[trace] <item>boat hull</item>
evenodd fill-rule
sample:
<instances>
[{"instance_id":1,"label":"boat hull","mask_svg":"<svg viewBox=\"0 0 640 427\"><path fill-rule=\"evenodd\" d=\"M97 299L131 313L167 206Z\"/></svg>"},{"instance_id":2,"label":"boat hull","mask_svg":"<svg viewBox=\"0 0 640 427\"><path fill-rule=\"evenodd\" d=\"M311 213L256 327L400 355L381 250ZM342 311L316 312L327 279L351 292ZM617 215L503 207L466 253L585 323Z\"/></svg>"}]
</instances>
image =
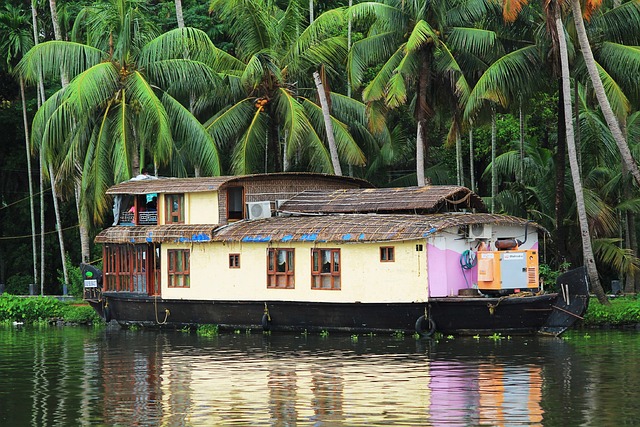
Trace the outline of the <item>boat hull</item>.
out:
<instances>
[{"instance_id":1,"label":"boat hull","mask_svg":"<svg viewBox=\"0 0 640 427\"><path fill-rule=\"evenodd\" d=\"M222 329L259 329L277 331L338 331L355 333L388 331L417 332L424 336L429 336L436 332L447 334L530 334L538 332L553 335L559 335L574 324L586 311L589 298L589 284L584 267L566 272L558 278L557 285L563 292L537 295L527 294L516 294L498 297L489 297L485 295L433 298L426 302L388 303L337 303L315 302L202 300L166 299L133 293L109 292L94 295L88 301L106 321L115 320L123 326L135 325L162 328L181 328L213 323Z\"/></svg>"},{"instance_id":2,"label":"boat hull","mask_svg":"<svg viewBox=\"0 0 640 427\"><path fill-rule=\"evenodd\" d=\"M223 329L266 329L274 331L339 331L355 333L391 331L414 332L418 319L426 313L435 323L435 330L442 333L469 334L531 334L542 327L550 313L558 294L512 298L433 298L427 303L329 303L274 301L219 301L173 300L143 296L104 293L102 303L92 303L103 317L115 320L123 326L135 325L164 328L180 328L212 323ZM265 317L265 306L268 313Z\"/></svg>"}]
</instances>

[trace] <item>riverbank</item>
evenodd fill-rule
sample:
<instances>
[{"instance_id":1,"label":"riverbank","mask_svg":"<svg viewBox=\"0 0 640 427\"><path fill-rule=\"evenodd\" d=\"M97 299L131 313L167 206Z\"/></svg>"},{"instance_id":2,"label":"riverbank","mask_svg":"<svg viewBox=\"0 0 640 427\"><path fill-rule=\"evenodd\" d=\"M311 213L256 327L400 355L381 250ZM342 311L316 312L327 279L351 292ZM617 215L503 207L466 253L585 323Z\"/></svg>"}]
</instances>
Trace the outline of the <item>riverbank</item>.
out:
<instances>
[{"instance_id":1,"label":"riverbank","mask_svg":"<svg viewBox=\"0 0 640 427\"><path fill-rule=\"evenodd\" d=\"M90 306L81 300L60 300L54 297L48 296L27 297L5 294L0 295L0 323L38 324L39 323L59 323L73 325L81 324L88 325L99 324L104 322Z\"/></svg>"},{"instance_id":2,"label":"riverbank","mask_svg":"<svg viewBox=\"0 0 640 427\"><path fill-rule=\"evenodd\" d=\"M610 306L600 304L596 298L592 297L589 302L589 306L582 323L586 328L606 328L629 329L640 329L640 299L636 296L622 296L610 298Z\"/></svg>"}]
</instances>

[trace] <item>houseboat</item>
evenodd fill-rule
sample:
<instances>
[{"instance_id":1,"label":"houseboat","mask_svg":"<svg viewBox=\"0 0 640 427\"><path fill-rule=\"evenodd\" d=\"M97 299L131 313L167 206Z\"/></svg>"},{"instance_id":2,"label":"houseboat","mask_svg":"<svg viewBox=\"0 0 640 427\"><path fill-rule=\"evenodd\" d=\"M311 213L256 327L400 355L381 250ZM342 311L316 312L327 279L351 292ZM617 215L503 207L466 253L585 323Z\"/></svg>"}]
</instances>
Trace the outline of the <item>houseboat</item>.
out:
<instances>
[{"instance_id":1,"label":"houseboat","mask_svg":"<svg viewBox=\"0 0 640 427\"><path fill-rule=\"evenodd\" d=\"M116 185L106 193L114 199L114 224L97 235L96 242L103 245L103 271L84 263L85 298L105 319L128 325L179 328L211 323L225 329L258 329L278 331L416 332L427 337L435 332L465 334L526 334L539 332L558 335L582 316L588 303L588 282L583 268L562 275L556 285L560 292L544 292L538 270L538 234L545 231L535 223L512 216L489 214L478 195L461 186L435 186L379 189L360 179L309 173L284 173L276 174L181 179L141 177Z\"/></svg>"}]
</instances>

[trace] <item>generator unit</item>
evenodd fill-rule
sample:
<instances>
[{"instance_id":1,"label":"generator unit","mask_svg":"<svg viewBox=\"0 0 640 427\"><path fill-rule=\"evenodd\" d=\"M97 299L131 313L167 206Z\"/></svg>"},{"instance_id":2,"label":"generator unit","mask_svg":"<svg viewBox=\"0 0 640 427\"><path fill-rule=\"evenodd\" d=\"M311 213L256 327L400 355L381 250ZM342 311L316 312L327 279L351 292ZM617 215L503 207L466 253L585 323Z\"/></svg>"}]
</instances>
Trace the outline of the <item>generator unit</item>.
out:
<instances>
[{"instance_id":1,"label":"generator unit","mask_svg":"<svg viewBox=\"0 0 640 427\"><path fill-rule=\"evenodd\" d=\"M517 250L485 251L478 250L477 255L478 277L478 289L484 293L491 293L506 294L524 291L536 292L539 288L539 279L538 254L537 250Z\"/></svg>"}]
</instances>

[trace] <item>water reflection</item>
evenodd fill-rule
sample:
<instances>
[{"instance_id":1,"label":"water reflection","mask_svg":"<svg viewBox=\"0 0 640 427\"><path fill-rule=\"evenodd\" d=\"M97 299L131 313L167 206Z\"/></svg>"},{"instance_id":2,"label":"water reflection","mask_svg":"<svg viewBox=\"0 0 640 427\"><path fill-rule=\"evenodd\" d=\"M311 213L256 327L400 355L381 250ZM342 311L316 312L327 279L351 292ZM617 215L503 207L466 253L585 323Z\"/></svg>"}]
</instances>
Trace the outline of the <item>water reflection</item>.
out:
<instances>
[{"instance_id":1,"label":"water reflection","mask_svg":"<svg viewBox=\"0 0 640 427\"><path fill-rule=\"evenodd\" d=\"M638 339L623 339L611 346L611 335L602 334L591 341L525 338L499 340L464 338L435 341L416 341L411 338L373 337L345 337L234 335L206 338L175 332L65 329L19 330L0 328L0 379L0 425L137 425L196 426L229 425L321 426L362 425L464 426L473 425L550 425L617 424L634 419L633 407L640 394L634 386L640 362L637 357L625 357L630 370L626 375L601 369L611 359L612 355L634 355L627 347L637 347ZM597 391L622 386L622 394L611 396ZM615 403L617 410L609 410L607 405Z\"/></svg>"}]
</instances>

